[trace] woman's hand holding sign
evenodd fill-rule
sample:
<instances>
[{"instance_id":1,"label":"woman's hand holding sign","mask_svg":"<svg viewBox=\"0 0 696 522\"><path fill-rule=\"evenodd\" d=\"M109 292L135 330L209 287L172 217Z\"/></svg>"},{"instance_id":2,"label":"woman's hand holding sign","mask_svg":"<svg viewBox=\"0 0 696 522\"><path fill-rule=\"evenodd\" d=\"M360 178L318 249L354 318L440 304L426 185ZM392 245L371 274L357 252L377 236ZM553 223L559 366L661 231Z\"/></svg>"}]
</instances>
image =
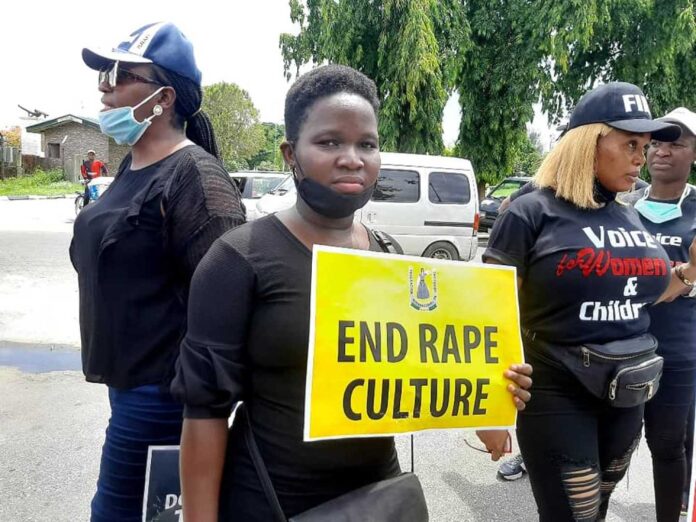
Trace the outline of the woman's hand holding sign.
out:
<instances>
[{"instance_id":1,"label":"woman's hand holding sign","mask_svg":"<svg viewBox=\"0 0 696 522\"><path fill-rule=\"evenodd\" d=\"M532 381L531 377L533 370L531 364L512 364L509 369L504 372L504 376L513 382L508 385L507 390L512 394L514 403L517 410L520 411L525 410L526 404L531 398L531 394L528 390L532 387Z\"/></svg>"},{"instance_id":2,"label":"woman's hand holding sign","mask_svg":"<svg viewBox=\"0 0 696 522\"><path fill-rule=\"evenodd\" d=\"M507 389L512 396L515 406L518 411L524 410L532 394L528 391L532 385L532 381L531 376L533 372L533 367L529 364L515 364L505 371L504 376L513 382L508 385ZM483 442L493 461L499 460L505 453L510 451L510 436L507 430L477 430L476 433L480 440Z\"/></svg>"}]
</instances>

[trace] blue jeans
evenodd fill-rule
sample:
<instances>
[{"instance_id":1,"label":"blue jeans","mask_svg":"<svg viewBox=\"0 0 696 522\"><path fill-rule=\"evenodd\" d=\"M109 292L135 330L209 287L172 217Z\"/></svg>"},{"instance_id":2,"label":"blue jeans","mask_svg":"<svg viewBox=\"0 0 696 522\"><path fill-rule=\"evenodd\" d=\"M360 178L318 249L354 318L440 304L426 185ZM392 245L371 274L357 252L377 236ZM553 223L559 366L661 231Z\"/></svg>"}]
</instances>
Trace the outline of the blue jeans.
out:
<instances>
[{"instance_id":1,"label":"blue jeans","mask_svg":"<svg viewBox=\"0 0 696 522\"><path fill-rule=\"evenodd\" d=\"M149 385L127 390L119 390L109 387L109 399L111 407L111 413L103 447L97 489L91 505L91 522L138 522L142 521L143 498L148 447L152 445L178 445L180 441L183 408L167 393L162 392L158 385Z\"/></svg>"}]
</instances>

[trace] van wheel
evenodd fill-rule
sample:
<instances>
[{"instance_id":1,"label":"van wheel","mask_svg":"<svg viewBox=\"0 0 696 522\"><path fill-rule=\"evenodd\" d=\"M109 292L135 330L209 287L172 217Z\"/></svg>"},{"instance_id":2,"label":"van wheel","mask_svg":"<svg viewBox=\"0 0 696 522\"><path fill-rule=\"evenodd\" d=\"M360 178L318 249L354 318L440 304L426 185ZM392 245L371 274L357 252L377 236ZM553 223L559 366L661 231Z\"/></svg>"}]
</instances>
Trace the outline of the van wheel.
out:
<instances>
[{"instance_id":1,"label":"van wheel","mask_svg":"<svg viewBox=\"0 0 696 522\"><path fill-rule=\"evenodd\" d=\"M455 247L451 244L447 242L437 242L430 245L423 254L423 257L436 258L434 259L458 260L459 256Z\"/></svg>"}]
</instances>

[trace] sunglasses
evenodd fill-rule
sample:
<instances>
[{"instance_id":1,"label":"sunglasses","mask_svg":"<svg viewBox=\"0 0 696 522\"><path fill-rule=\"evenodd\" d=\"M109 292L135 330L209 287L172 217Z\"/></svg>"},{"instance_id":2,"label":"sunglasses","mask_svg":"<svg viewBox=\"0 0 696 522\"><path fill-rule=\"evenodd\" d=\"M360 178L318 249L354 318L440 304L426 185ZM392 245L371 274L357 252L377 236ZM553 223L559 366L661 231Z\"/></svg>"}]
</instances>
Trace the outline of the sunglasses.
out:
<instances>
[{"instance_id":1,"label":"sunglasses","mask_svg":"<svg viewBox=\"0 0 696 522\"><path fill-rule=\"evenodd\" d=\"M119 67L119 62L117 61L106 69L100 70L98 78L100 87L105 82L112 90L118 84L138 82L162 86L161 83L152 79L145 77L126 69Z\"/></svg>"}]
</instances>

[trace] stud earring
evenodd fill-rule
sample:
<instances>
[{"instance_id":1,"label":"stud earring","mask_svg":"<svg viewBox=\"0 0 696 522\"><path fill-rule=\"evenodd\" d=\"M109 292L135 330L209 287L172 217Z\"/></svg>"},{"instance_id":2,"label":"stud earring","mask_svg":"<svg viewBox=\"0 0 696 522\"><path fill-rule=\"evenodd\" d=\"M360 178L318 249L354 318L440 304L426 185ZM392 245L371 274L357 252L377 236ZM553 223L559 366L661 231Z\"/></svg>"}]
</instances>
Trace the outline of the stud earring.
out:
<instances>
[{"instance_id":1,"label":"stud earring","mask_svg":"<svg viewBox=\"0 0 696 522\"><path fill-rule=\"evenodd\" d=\"M153 107L153 114L156 116L160 116L163 112L163 108L161 107L162 106L158 104Z\"/></svg>"}]
</instances>

